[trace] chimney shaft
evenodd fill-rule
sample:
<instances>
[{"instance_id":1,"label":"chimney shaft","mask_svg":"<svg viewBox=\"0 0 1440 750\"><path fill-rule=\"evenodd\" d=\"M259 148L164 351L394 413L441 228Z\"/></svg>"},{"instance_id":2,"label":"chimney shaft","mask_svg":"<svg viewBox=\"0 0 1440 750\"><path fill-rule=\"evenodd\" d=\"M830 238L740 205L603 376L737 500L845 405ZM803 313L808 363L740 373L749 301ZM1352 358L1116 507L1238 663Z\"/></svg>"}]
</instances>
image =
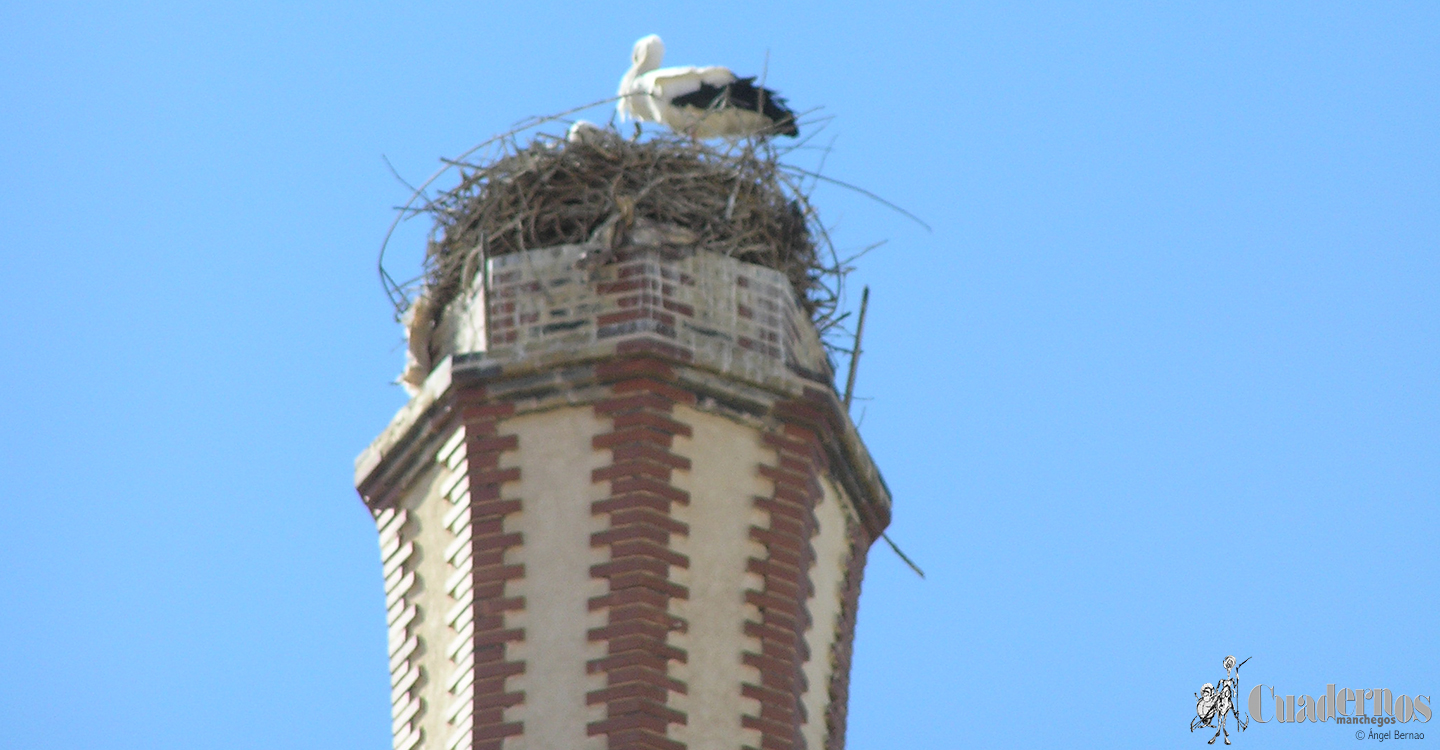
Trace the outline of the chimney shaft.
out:
<instances>
[{"instance_id":1,"label":"chimney shaft","mask_svg":"<svg viewBox=\"0 0 1440 750\"><path fill-rule=\"evenodd\" d=\"M581 269L583 246L566 245L491 257L470 293L454 300L436 328L438 364L380 437L357 460L356 486L378 523L385 584L396 750L811 748L843 748L851 647L865 553L889 522L889 493L839 400L819 337L783 273L703 250L679 257L660 248L631 248L603 266Z\"/></svg>"}]
</instances>

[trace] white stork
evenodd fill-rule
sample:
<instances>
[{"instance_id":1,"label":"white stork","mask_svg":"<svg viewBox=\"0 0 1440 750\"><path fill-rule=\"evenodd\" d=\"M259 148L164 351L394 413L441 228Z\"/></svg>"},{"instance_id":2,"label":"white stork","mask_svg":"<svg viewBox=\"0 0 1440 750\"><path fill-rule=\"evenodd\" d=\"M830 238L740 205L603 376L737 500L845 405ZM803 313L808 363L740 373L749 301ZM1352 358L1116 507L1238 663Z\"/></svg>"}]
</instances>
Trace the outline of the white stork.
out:
<instances>
[{"instance_id":1,"label":"white stork","mask_svg":"<svg viewBox=\"0 0 1440 750\"><path fill-rule=\"evenodd\" d=\"M701 138L742 136L756 134L798 135L794 114L773 91L755 86L755 77L739 78L725 66L659 68L664 55L664 45L659 36L653 34L637 40L632 53L632 65L620 82L618 111L622 120L641 120L664 123L679 132L689 133Z\"/></svg>"}]
</instances>

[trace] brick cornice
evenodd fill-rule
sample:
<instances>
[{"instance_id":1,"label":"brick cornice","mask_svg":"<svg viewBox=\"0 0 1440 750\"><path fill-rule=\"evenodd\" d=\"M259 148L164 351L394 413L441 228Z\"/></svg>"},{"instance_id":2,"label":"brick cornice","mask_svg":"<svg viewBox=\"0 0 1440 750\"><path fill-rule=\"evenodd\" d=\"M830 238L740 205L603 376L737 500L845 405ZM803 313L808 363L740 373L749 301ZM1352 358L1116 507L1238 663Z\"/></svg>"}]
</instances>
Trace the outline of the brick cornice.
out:
<instances>
[{"instance_id":1,"label":"brick cornice","mask_svg":"<svg viewBox=\"0 0 1440 750\"><path fill-rule=\"evenodd\" d=\"M629 388L656 388L628 393L634 399L678 399L741 419L753 420L758 425L784 423L804 427L816 434L831 474L853 503L872 542L889 524L891 498L887 487L833 388L829 385L796 376L789 387L777 390L772 383L753 382L693 365L689 357L664 340L642 338L626 342L621 355L598 360L584 359L547 361L543 370L534 362L494 362L479 358L457 358L452 376L456 382L477 385L516 404L521 411L591 403L614 396L606 386L622 378L615 373L631 373L637 382Z\"/></svg>"},{"instance_id":2,"label":"brick cornice","mask_svg":"<svg viewBox=\"0 0 1440 750\"><path fill-rule=\"evenodd\" d=\"M715 371L694 365L688 353L661 338L639 337L622 343L614 354L601 358L588 355L504 361L491 361L480 355L459 355L442 361L424 384L425 408L405 407L379 441L361 456L363 477L357 477L357 489L373 511L393 503L396 488L406 486L425 452L434 448L453 421L455 392L462 388L485 399L512 404L518 413L567 405L585 405L614 397L608 386L625 367L634 371L639 379L671 390L652 393L631 392L633 398L680 398L736 418L772 424L781 421L810 428L819 438L835 478L853 501L872 542L890 522L890 493L833 388L827 383L796 374L783 389L773 381L748 381L740 373Z\"/></svg>"}]
</instances>

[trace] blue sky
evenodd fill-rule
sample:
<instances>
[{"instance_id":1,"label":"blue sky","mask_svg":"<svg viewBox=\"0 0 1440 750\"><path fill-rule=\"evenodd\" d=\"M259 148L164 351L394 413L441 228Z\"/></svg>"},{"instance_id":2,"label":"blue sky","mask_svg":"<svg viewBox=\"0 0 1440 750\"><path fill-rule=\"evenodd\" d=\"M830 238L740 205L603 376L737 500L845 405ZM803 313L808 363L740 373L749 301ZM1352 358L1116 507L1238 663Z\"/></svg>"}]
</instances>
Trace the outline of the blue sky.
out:
<instances>
[{"instance_id":1,"label":"blue sky","mask_svg":"<svg viewBox=\"0 0 1440 750\"><path fill-rule=\"evenodd\" d=\"M835 145L825 172L883 195L929 221L933 234L850 192L821 186L815 197L843 250L889 239L851 278L873 288L855 414L896 498L892 535L928 572L923 582L880 546L867 570L852 683L850 747L1156 747L1204 743L1187 729L1196 689L1220 677L1223 655L1251 656L1241 680L1316 695L1328 684L1440 694L1436 631L1440 470L1440 303L1440 7L1432 3L737 4L680 10L670 4L55 4L0 7L0 243L9 275L0 327L0 425L0 571L0 716L9 746L33 748L389 748L382 595L373 527L350 485L352 460L400 406L401 336L374 275L374 257L395 205L407 197L381 158L410 180L519 120L610 96L637 36L661 33L671 62L760 71L800 109L823 107ZM1337 747L1355 743L1351 727L1251 725L1240 747ZM415 264L423 226L401 233L394 262Z\"/></svg>"}]
</instances>

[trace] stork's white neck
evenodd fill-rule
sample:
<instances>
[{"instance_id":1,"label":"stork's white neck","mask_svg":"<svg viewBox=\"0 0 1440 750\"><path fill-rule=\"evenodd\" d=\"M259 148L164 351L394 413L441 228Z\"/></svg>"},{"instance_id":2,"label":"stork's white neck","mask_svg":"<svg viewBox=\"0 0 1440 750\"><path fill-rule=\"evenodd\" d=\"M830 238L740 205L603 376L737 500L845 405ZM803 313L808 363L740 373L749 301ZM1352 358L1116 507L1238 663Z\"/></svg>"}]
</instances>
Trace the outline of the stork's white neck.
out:
<instances>
[{"instance_id":1,"label":"stork's white neck","mask_svg":"<svg viewBox=\"0 0 1440 750\"><path fill-rule=\"evenodd\" d=\"M659 68L664 57L665 49L663 42L657 35L650 35L637 41L632 52L632 71L635 77Z\"/></svg>"},{"instance_id":2,"label":"stork's white neck","mask_svg":"<svg viewBox=\"0 0 1440 750\"><path fill-rule=\"evenodd\" d=\"M632 51L632 65L622 79L618 91L621 98L618 104L618 110L623 120L637 116L637 106L644 106L632 100L636 93L635 82L641 76L651 71L658 69L663 59L665 49L662 40L656 35L650 35L637 41Z\"/></svg>"}]
</instances>

